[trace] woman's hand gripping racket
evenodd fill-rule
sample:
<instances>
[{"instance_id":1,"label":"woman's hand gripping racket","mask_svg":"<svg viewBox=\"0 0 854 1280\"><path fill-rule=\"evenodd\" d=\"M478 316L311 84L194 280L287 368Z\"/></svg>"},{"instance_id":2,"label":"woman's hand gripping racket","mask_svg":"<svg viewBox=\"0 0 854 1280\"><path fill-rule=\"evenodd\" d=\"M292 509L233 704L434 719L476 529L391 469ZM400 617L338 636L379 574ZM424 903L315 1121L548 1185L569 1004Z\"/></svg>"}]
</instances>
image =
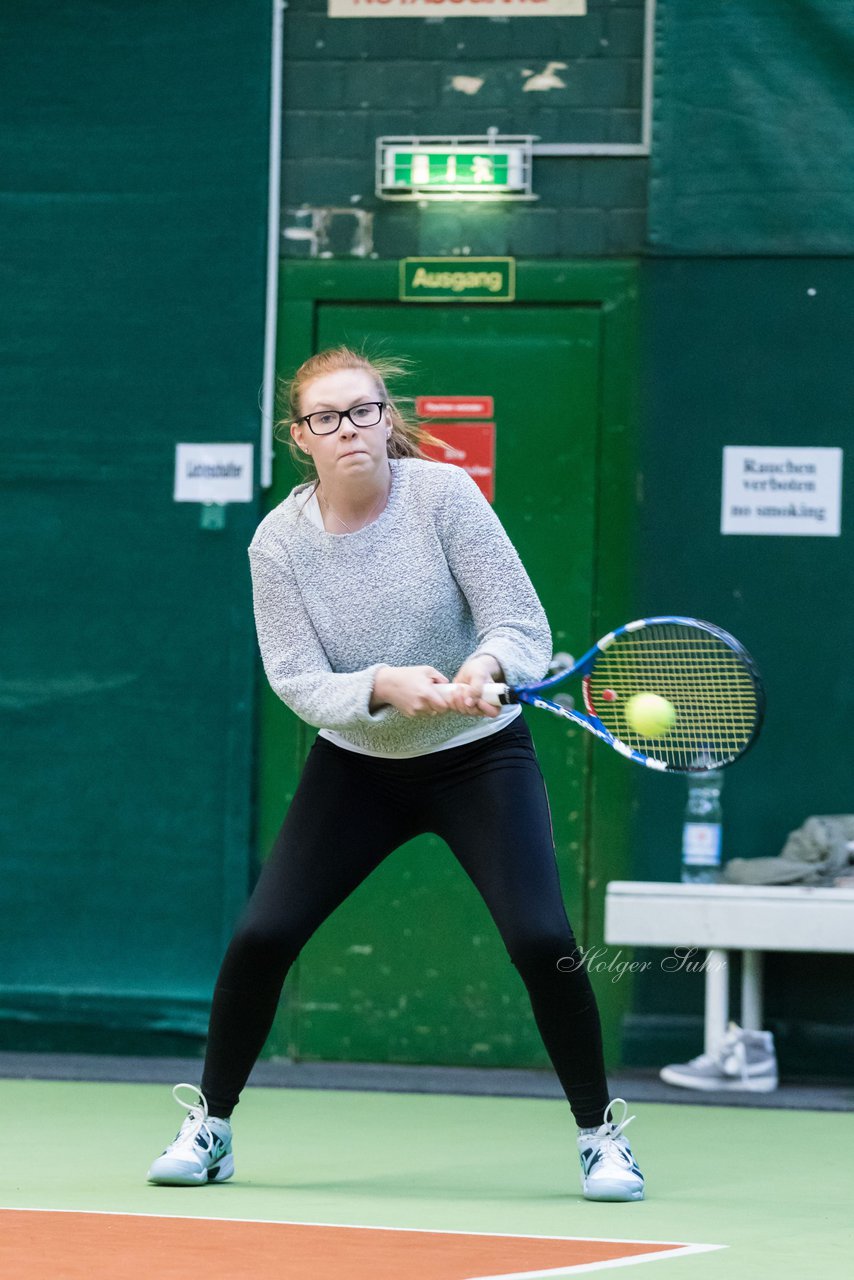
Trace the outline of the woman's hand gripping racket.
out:
<instances>
[{"instance_id":1,"label":"woman's hand gripping racket","mask_svg":"<svg viewBox=\"0 0 854 1280\"><path fill-rule=\"evenodd\" d=\"M728 766L741 756L757 739L763 720L765 700L761 679L752 658L735 638L710 623L688 618L666 616L633 621L605 636L572 667L535 684L513 687L502 684L486 684L483 699L493 704L524 703L553 713L583 727L628 758L655 770L683 773L703 772ZM585 712L577 711L541 695L575 676L581 676ZM440 685L442 692L459 686Z\"/></svg>"}]
</instances>

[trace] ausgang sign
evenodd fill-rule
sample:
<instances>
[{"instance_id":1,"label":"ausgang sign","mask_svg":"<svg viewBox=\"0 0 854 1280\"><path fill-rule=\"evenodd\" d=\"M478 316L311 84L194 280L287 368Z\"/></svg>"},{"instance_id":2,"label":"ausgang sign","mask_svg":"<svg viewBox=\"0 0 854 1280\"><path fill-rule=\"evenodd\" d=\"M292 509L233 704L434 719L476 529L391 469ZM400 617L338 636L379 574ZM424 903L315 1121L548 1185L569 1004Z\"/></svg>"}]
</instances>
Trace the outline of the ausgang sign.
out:
<instances>
[{"instance_id":1,"label":"ausgang sign","mask_svg":"<svg viewBox=\"0 0 854 1280\"><path fill-rule=\"evenodd\" d=\"M465 257L440 258L408 258L400 260L400 278L399 299L405 301L482 301L486 302L511 301L515 298L515 259L510 257L489 257L485 258Z\"/></svg>"}]
</instances>

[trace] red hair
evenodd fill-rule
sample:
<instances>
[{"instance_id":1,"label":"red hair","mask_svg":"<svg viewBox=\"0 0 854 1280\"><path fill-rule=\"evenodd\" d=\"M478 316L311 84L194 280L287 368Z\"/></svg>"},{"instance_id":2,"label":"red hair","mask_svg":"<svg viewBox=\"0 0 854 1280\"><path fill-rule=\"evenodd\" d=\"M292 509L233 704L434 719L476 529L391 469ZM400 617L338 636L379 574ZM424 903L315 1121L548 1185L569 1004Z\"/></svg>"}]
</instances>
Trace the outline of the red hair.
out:
<instances>
[{"instance_id":1,"label":"red hair","mask_svg":"<svg viewBox=\"0 0 854 1280\"><path fill-rule=\"evenodd\" d=\"M388 444L388 456L393 458L412 457L425 457L422 446L426 444L444 445L421 424L408 417L401 408L402 397L392 398L387 388L387 381L410 373L410 367L404 360L381 357L371 359L345 345L318 352L301 365L290 379L282 379L279 383L279 397L283 416L276 424L276 429L285 427L293 461L310 475L315 474L314 464L296 445L289 432L290 424L302 417L302 397L308 385L319 377L343 370L364 370L375 381L379 396L386 404L392 428Z\"/></svg>"}]
</instances>

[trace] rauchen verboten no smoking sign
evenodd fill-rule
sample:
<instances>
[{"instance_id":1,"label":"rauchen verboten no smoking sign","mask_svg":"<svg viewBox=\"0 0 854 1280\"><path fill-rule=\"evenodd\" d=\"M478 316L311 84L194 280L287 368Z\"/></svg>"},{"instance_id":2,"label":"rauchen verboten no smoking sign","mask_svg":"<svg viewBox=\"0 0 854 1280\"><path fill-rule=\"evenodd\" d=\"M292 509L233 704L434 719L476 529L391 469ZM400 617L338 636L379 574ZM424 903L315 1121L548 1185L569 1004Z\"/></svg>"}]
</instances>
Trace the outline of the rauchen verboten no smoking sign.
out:
<instances>
[{"instance_id":1,"label":"rauchen verboten no smoking sign","mask_svg":"<svg viewBox=\"0 0 854 1280\"><path fill-rule=\"evenodd\" d=\"M841 448L822 447L744 446L725 446L723 454L721 533L726 534L816 536L840 536L843 452Z\"/></svg>"}]
</instances>

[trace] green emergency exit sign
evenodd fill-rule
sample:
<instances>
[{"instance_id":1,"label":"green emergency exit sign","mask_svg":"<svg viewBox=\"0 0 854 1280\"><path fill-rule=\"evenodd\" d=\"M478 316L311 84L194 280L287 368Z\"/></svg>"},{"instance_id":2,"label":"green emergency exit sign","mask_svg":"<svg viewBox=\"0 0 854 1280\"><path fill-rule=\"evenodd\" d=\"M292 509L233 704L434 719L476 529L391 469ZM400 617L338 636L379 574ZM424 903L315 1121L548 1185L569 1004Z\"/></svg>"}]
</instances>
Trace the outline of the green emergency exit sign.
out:
<instances>
[{"instance_id":1,"label":"green emergency exit sign","mask_svg":"<svg viewBox=\"0 0 854 1280\"><path fill-rule=\"evenodd\" d=\"M537 198L531 193L531 136L500 136L494 131L484 136L444 137L386 137L377 139L377 195L386 200L529 200Z\"/></svg>"},{"instance_id":2,"label":"green emergency exit sign","mask_svg":"<svg viewBox=\"0 0 854 1280\"><path fill-rule=\"evenodd\" d=\"M399 296L401 301L512 301L515 297L515 259L508 257L447 257L443 258L408 258L400 260L400 285Z\"/></svg>"},{"instance_id":3,"label":"green emergency exit sign","mask_svg":"<svg viewBox=\"0 0 854 1280\"><path fill-rule=\"evenodd\" d=\"M395 151L394 156L393 182L397 186L421 186L436 190L444 188L456 190L467 188L476 192L508 187L513 170L520 165L518 153L509 151L488 151L484 149L478 152L448 151Z\"/></svg>"}]
</instances>

